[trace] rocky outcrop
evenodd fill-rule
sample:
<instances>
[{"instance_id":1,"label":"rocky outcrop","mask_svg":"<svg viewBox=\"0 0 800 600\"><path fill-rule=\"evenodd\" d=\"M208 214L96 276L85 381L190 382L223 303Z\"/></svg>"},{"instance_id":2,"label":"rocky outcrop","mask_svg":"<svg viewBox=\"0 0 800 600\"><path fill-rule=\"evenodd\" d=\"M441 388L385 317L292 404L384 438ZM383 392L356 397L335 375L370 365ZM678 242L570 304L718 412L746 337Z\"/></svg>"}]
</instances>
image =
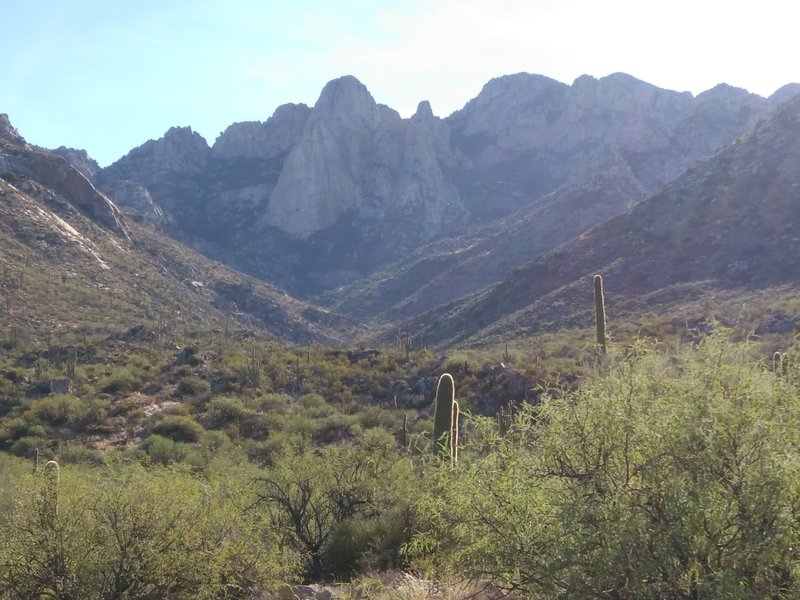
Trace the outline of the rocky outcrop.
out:
<instances>
[{"instance_id":1,"label":"rocky outcrop","mask_svg":"<svg viewBox=\"0 0 800 600\"><path fill-rule=\"evenodd\" d=\"M790 83L783 86L777 90L767 99L771 107L775 107L786 102L800 94L800 83Z\"/></svg>"},{"instance_id":2,"label":"rocky outcrop","mask_svg":"<svg viewBox=\"0 0 800 600\"><path fill-rule=\"evenodd\" d=\"M769 110L770 104L765 98L722 83L694 98L690 112L676 125L672 133L673 153L667 173L670 179L678 176L694 162L733 140L746 131Z\"/></svg>"},{"instance_id":3,"label":"rocky outcrop","mask_svg":"<svg viewBox=\"0 0 800 600\"><path fill-rule=\"evenodd\" d=\"M124 212L140 217L144 220L159 226L163 226L167 220L163 211L152 198L147 188L140 184L126 180L113 181L108 190L109 195L114 201L116 205L123 208Z\"/></svg>"},{"instance_id":4,"label":"rocky outcrop","mask_svg":"<svg viewBox=\"0 0 800 600\"><path fill-rule=\"evenodd\" d=\"M167 176L177 173L201 174L206 167L211 151L205 139L189 127L172 127L159 140L151 140L133 150L106 169L105 173L132 179L131 174L146 184L158 182Z\"/></svg>"},{"instance_id":5,"label":"rocky outcrop","mask_svg":"<svg viewBox=\"0 0 800 600\"><path fill-rule=\"evenodd\" d=\"M423 101L414 117L403 121L395 111L377 105L365 86L352 77L344 77L327 84L313 109L301 136L287 158L262 223L285 231L297 238L304 238L334 225L342 219L378 221L380 228L392 228L399 238L412 238L417 242L429 241L440 230L445 219L464 221L466 214L459 202L459 193L446 172L455 164L447 127L432 114L429 103ZM410 221L414 221L413 228L402 227Z\"/></svg>"},{"instance_id":6,"label":"rocky outcrop","mask_svg":"<svg viewBox=\"0 0 800 600\"><path fill-rule=\"evenodd\" d=\"M0 113L0 138L12 144L23 146L27 144L24 139L13 126L10 121L8 115L4 113Z\"/></svg>"},{"instance_id":7,"label":"rocky outcrop","mask_svg":"<svg viewBox=\"0 0 800 600\"><path fill-rule=\"evenodd\" d=\"M60 147L49 151L50 153L63 158L89 180L92 181L95 176L100 169L99 164L89 156L86 150L69 148L61 145Z\"/></svg>"},{"instance_id":8,"label":"rocky outcrop","mask_svg":"<svg viewBox=\"0 0 800 600\"><path fill-rule=\"evenodd\" d=\"M27 144L10 123L7 115L0 115L0 176L28 178L50 189L94 221L127 239L128 235L120 211L109 198L95 188L91 181L63 158Z\"/></svg>"},{"instance_id":9,"label":"rocky outcrop","mask_svg":"<svg viewBox=\"0 0 800 600\"><path fill-rule=\"evenodd\" d=\"M371 145L373 134L382 117L377 105L365 86L352 77L343 77L327 84L312 111L301 135L285 162L262 223L283 230L296 237L304 238L316 231L332 226L345 214L358 211L362 203L361 186L362 156Z\"/></svg>"},{"instance_id":10,"label":"rocky outcrop","mask_svg":"<svg viewBox=\"0 0 800 600\"><path fill-rule=\"evenodd\" d=\"M101 189L111 193L119 187L119 182L130 181L143 185L155 202L183 227L189 230L201 228L204 223L203 207L211 151L205 139L189 127L173 127L168 130L162 138L148 141L97 174L96 180Z\"/></svg>"},{"instance_id":11,"label":"rocky outcrop","mask_svg":"<svg viewBox=\"0 0 800 600\"><path fill-rule=\"evenodd\" d=\"M124 227L122 217L118 209L109 198L97 190L87 178L61 157L37 153L33 153L23 161L26 169L32 178L61 195L72 204L84 212L93 220L120 235L127 238L127 233Z\"/></svg>"},{"instance_id":12,"label":"rocky outcrop","mask_svg":"<svg viewBox=\"0 0 800 600\"><path fill-rule=\"evenodd\" d=\"M231 124L217 139L212 148L212 157L222 160L233 160L241 158L267 159L286 154L291 150L302 131L310 113L309 107L304 104L286 104L277 108L272 116L265 122L247 122Z\"/></svg>"}]
</instances>

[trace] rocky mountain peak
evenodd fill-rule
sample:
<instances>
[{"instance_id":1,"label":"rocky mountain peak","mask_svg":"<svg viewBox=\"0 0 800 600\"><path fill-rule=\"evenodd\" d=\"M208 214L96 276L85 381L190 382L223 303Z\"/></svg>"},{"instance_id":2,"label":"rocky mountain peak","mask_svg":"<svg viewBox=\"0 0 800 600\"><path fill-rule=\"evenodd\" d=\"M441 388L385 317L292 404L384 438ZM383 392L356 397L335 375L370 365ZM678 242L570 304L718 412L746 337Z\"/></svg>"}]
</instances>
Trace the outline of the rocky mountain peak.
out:
<instances>
[{"instance_id":1,"label":"rocky mountain peak","mask_svg":"<svg viewBox=\"0 0 800 600\"><path fill-rule=\"evenodd\" d=\"M353 76L347 75L331 81L325 85L320 96L313 109L318 118L333 118L346 127L356 129L364 125L375 126L380 120L380 112L374 99L364 84Z\"/></svg>"},{"instance_id":2,"label":"rocky mountain peak","mask_svg":"<svg viewBox=\"0 0 800 600\"><path fill-rule=\"evenodd\" d=\"M744 102L749 103L763 104L763 98L742 88L735 87L725 83L720 83L712 88L701 93L695 98L695 104L701 104L707 102L712 103L729 108L736 106Z\"/></svg>"},{"instance_id":3,"label":"rocky mountain peak","mask_svg":"<svg viewBox=\"0 0 800 600\"><path fill-rule=\"evenodd\" d=\"M415 121L424 121L433 119L434 117L431 106L429 101L426 100L419 103L415 113L412 118Z\"/></svg>"},{"instance_id":4,"label":"rocky mountain peak","mask_svg":"<svg viewBox=\"0 0 800 600\"><path fill-rule=\"evenodd\" d=\"M193 131L192 128L188 127L171 127L159 141L163 147L167 147L176 153L187 157L192 156L201 156L206 157L210 148L204 138L198 133Z\"/></svg>"},{"instance_id":5,"label":"rocky mountain peak","mask_svg":"<svg viewBox=\"0 0 800 600\"><path fill-rule=\"evenodd\" d=\"M789 83L776 90L768 99L769 104L772 106L777 106L786 102L799 94L800 94L800 83Z\"/></svg>"},{"instance_id":6,"label":"rocky mountain peak","mask_svg":"<svg viewBox=\"0 0 800 600\"><path fill-rule=\"evenodd\" d=\"M215 141L212 150L215 157L226 159L243 158L271 158L288 152L294 144L302 131L310 113L311 109L304 104L285 104L278 107L266 122L251 121L231 124Z\"/></svg>"},{"instance_id":7,"label":"rocky mountain peak","mask_svg":"<svg viewBox=\"0 0 800 600\"><path fill-rule=\"evenodd\" d=\"M676 110L686 110L692 103L692 94L662 89L624 73L614 73L599 79L589 75L582 75L575 80L572 86L570 95L574 105L596 113L608 111L619 113L631 112L635 115L644 109L664 111L668 111L674 114Z\"/></svg>"},{"instance_id":8,"label":"rocky mountain peak","mask_svg":"<svg viewBox=\"0 0 800 600\"><path fill-rule=\"evenodd\" d=\"M0 113L0 137L12 143L20 145L26 144L24 139L13 126L10 121L8 115L4 113Z\"/></svg>"},{"instance_id":9,"label":"rocky mountain peak","mask_svg":"<svg viewBox=\"0 0 800 600\"><path fill-rule=\"evenodd\" d=\"M461 113L473 113L480 110L488 109L492 111L502 106L517 105L535 101L543 95L553 91L567 89L567 85L547 77L540 75L525 73L518 73L494 78L485 84L478 96L468 102L462 110L454 113L453 117L457 117Z\"/></svg>"},{"instance_id":10,"label":"rocky mountain peak","mask_svg":"<svg viewBox=\"0 0 800 600\"><path fill-rule=\"evenodd\" d=\"M143 183L147 184L152 180L158 178L159 174L175 173L198 174L203 172L211 151L205 139L189 127L172 127L159 140L150 140L133 150L106 169L105 173L117 178L137 180L144 173Z\"/></svg>"}]
</instances>

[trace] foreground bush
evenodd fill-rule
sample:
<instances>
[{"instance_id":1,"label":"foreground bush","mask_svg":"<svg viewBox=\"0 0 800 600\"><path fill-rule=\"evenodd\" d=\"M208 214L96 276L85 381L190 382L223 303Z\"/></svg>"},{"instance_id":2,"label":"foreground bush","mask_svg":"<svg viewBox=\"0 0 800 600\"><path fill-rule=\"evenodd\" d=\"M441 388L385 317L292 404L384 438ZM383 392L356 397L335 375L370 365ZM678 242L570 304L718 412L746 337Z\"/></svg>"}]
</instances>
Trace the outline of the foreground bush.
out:
<instances>
[{"instance_id":1,"label":"foreground bush","mask_svg":"<svg viewBox=\"0 0 800 600\"><path fill-rule=\"evenodd\" d=\"M246 598L256 589L266 589L280 580L292 579L294 560L279 550L256 513L245 509L253 502L245 487L229 478L202 481L183 471L163 468L149 470L133 465L121 471L61 469L57 514L53 516L46 509L48 482L41 476L25 476L17 480L16 501L0 519L0 599L56 598L176 598Z\"/></svg>"},{"instance_id":2,"label":"foreground bush","mask_svg":"<svg viewBox=\"0 0 800 600\"><path fill-rule=\"evenodd\" d=\"M302 573L307 581L348 578L362 567L383 568L398 566L400 546L409 541L412 482L410 462L397 452L393 436L379 429L366 432L351 446L328 446L319 451L286 449L277 457L274 465L257 482L258 505L269 519L276 535L302 559Z\"/></svg>"},{"instance_id":3,"label":"foreground bush","mask_svg":"<svg viewBox=\"0 0 800 600\"><path fill-rule=\"evenodd\" d=\"M541 405L524 409L507 437L499 438L492 422L482 422L472 433L458 468L432 468L433 492L421 498L419 514L428 520L409 547L419 560L437 570L488 579L533 598L697 599L702 598L798 598L798 567L800 555L800 390L791 373L781 378L750 358L746 345L732 345L713 337L696 350L683 350L671 355L638 345L622 356L609 356L604 366L576 392L549 391Z\"/></svg>"}]
</instances>

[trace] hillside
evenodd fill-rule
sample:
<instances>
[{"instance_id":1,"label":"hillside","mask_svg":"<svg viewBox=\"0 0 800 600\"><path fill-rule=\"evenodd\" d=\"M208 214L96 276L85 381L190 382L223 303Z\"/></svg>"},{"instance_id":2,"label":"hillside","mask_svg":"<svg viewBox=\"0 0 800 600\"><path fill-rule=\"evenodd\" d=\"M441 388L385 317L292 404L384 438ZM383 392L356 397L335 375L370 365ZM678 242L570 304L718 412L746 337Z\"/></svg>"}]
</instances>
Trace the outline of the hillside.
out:
<instances>
[{"instance_id":1,"label":"hillside","mask_svg":"<svg viewBox=\"0 0 800 600\"><path fill-rule=\"evenodd\" d=\"M693 167L659 193L635 206L631 211L611 219L508 274L503 281L472 296L427 313L409 322L409 328L434 344L470 343L516 332L589 324L591 275L602 272L615 302L638 304L639 311L648 310L648 301L669 298L673 304L682 298L712 297L715 292L745 294L783 285L795 286L800 279L800 267L794 258L800 249L800 238L796 235L800 220L800 95L779 108L771 117L757 124L749 133ZM588 308L575 314L575 305Z\"/></svg>"},{"instance_id":2,"label":"hillside","mask_svg":"<svg viewBox=\"0 0 800 600\"><path fill-rule=\"evenodd\" d=\"M63 159L26 144L5 119L0 144L0 301L3 314L3 335L36 338L92 332L122 331L141 324L156 333L163 328L188 327L199 330L243 328L288 341L297 343L315 341L338 344L354 334L357 328L350 322L327 311L289 297L277 289L239 273L190 250L134 218L125 219L112 202Z\"/></svg>"}]
</instances>

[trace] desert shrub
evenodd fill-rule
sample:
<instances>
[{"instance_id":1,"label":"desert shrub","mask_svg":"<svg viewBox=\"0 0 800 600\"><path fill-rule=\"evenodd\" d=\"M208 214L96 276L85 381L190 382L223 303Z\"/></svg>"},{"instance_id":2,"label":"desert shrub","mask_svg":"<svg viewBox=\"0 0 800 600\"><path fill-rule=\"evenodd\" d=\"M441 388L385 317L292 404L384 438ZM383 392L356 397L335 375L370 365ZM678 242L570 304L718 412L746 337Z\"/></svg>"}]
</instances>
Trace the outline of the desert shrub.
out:
<instances>
[{"instance_id":1,"label":"desert shrub","mask_svg":"<svg viewBox=\"0 0 800 600\"><path fill-rule=\"evenodd\" d=\"M33 401L30 406L31 417L53 426L71 424L76 422L81 412L81 402L77 397L66 395L51 395L38 400Z\"/></svg>"},{"instance_id":2,"label":"desert shrub","mask_svg":"<svg viewBox=\"0 0 800 600\"><path fill-rule=\"evenodd\" d=\"M210 400L206 408L210 426L214 428L222 428L229 424L238 422L250 415L252 411L246 408L241 400L237 398L225 397L215 397Z\"/></svg>"},{"instance_id":3,"label":"desert shrub","mask_svg":"<svg viewBox=\"0 0 800 600\"><path fill-rule=\"evenodd\" d=\"M329 576L337 580L348 579L358 572L361 560L369 551L377 529L376 518L365 519L360 516L343 520L335 526L322 551L322 561Z\"/></svg>"},{"instance_id":4,"label":"desert shrub","mask_svg":"<svg viewBox=\"0 0 800 600\"><path fill-rule=\"evenodd\" d=\"M10 443L22 437L42 437L46 434L46 430L43 425L21 418L12 418L5 421L0 431L0 442Z\"/></svg>"},{"instance_id":5,"label":"desert shrub","mask_svg":"<svg viewBox=\"0 0 800 600\"><path fill-rule=\"evenodd\" d=\"M77 431L90 430L95 430L104 425L106 419L107 407L105 402L99 399L90 399L82 400L70 395L51 395L41 399L32 401L29 409L31 418L41 421L51 426L69 426Z\"/></svg>"},{"instance_id":6,"label":"desert shrub","mask_svg":"<svg viewBox=\"0 0 800 600\"><path fill-rule=\"evenodd\" d=\"M375 406L366 406L357 415L360 422L365 428L383 428L389 430L397 429L401 425L402 416L398 417L398 414L383 408Z\"/></svg>"},{"instance_id":7,"label":"desert shrub","mask_svg":"<svg viewBox=\"0 0 800 600\"><path fill-rule=\"evenodd\" d=\"M165 466L183 461L188 454L189 448L186 444L178 442L163 436L155 434L147 437L141 444L141 448L146 454L148 461L152 464Z\"/></svg>"},{"instance_id":8,"label":"desert shrub","mask_svg":"<svg viewBox=\"0 0 800 600\"><path fill-rule=\"evenodd\" d=\"M17 498L0 517L4 535L0 537L0 598L11 600L45 597L62 598L146 598L205 599L228 597L245 598L293 577L295 559L277 544L258 512L244 510L253 500L246 485L231 477L200 480L183 470L171 468L146 469L133 465L124 468L97 470L62 468L56 517L43 521L40 511L43 481L26 474L17 476L14 487Z\"/></svg>"},{"instance_id":9,"label":"desert shrub","mask_svg":"<svg viewBox=\"0 0 800 600\"><path fill-rule=\"evenodd\" d=\"M313 393L309 394L305 394L298 399L297 403L299 407L301 407L304 415L310 418L319 418L328 416L335 410L326 401L323 397L318 394Z\"/></svg>"},{"instance_id":10,"label":"desert shrub","mask_svg":"<svg viewBox=\"0 0 800 600\"><path fill-rule=\"evenodd\" d=\"M61 464L82 464L94 466L103 466L106 462L105 455L97 449L74 443L63 443L58 446L56 453L56 459Z\"/></svg>"},{"instance_id":11,"label":"desert shrub","mask_svg":"<svg viewBox=\"0 0 800 600\"><path fill-rule=\"evenodd\" d=\"M176 390L179 395L183 397L200 397L207 396L211 391L211 385L206 381L196 376L193 375L181 378L177 386Z\"/></svg>"},{"instance_id":12,"label":"desert shrub","mask_svg":"<svg viewBox=\"0 0 800 600\"><path fill-rule=\"evenodd\" d=\"M259 402L259 409L265 411L281 411L286 409L292 402L292 398L288 394L280 393L268 393L260 397Z\"/></svg>"},{"instance_id":13,"label":"desert shrub","mask_svg":"<svg viewBox=\"0 0 800 600\"><path fill-rule=\"evenodd\" d=\"M132 392L141 389L142 380L129 370L120 368L111 374L103 378L98 384L98 388L105 393L114 395Z\"/></svg>"},{"instance_id":14,"label":"desert shrub","mask_svg":"<svg viewBox=\"0 0 800 600\"><path fill-rule=\"evenodd\" d=\"M287 415L273 415L271 421L274 431L284 432L288 434L302 436L310 439L313 434L319 425L317 421L304 415L292 414Z\"/></svg>"},{"instance_id":15,"label":"desert shrub","mask_svg":"<svg viewBox=\"0 0 800 600\"><path fill-rule=\"evenodd\" d=\"M301 558L305 577L313 580L351 574L359 558L370 548L369 536L374 521L406 499L409 489L403 485L410 481L406 464L396 453L393 437L386 432L368 431L351 446L332 445L319 450L295 450L287 447L275 458L273 466L258 480L257 489L260 504L266 511L275 529Z\"/></svg>"},{"instance_id":16,"label":"desert shrub","mask_svg":"<svg viewBox=\"0 0 800 600\"><path fill-rule=\"evenodd\" d=\"M363 430L355 417L336 413L319 421L317 428L312 437L315 444L324 445L350 440L360 435Z\"/></svg>"},{"instance_id":17,"label":"desert shrub","mask_svg":"<svg viewBox=\"0 0 800 600\"><path fill-rule=\"evenodd\" d=\"M167 415L153 425L151 433L165 437L177 442L193 443L199 441L204 432L203 426L189 416L181 415Z\"/></svg>"}]
</instances>

